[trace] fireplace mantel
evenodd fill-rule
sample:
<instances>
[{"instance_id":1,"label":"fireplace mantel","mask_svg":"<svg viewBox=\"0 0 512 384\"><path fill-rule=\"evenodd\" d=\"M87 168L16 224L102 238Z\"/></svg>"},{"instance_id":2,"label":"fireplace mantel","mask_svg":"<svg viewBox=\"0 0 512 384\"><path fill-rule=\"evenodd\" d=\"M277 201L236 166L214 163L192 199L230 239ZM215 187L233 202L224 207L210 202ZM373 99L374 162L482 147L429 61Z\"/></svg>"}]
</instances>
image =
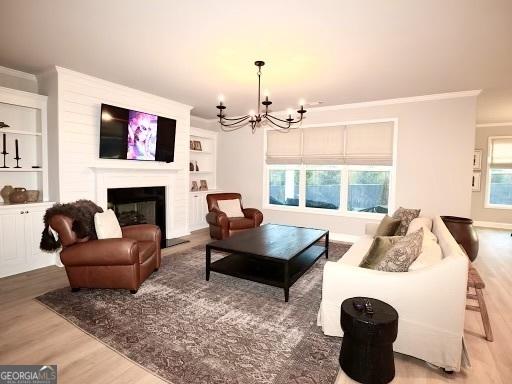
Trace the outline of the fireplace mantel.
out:
<instances>
[{"instance_id":1,"label":"fireplace mantel","mask_svg":"<svg viewBox=\"0 0 512 384\"><path fill-rule=\"evenodd\" d=\"M88 166L94 171L137 171L139 170L144 171L151 170L149 171L168 172L177 172L183 170L176 165L172 164L161 163L150 161L120 160L116 160L110 161L108 160L104 162L97 162Z\"/></svg>"}]
</instances>

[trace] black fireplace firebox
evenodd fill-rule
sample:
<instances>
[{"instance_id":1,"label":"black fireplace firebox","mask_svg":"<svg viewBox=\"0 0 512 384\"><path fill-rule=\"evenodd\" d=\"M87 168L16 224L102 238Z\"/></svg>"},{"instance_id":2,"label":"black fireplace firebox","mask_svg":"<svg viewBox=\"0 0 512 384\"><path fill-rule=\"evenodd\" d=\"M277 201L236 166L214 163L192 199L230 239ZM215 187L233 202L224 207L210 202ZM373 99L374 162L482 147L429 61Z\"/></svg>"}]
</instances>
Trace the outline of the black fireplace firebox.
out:
<instances>
[{"instance_id":1,"label":"black fireplace firebox","mask_svg":"<svg viewBox=\"0 0 512 384\"><path fill-rule=\"evenodd\" d=\"M165 200L165 187L147 187L125 188L113 188L107 190L108 207L114 211L119 221L121 227L129 225L144 224L154 224L160 227L162 235L162 239L161 243L162 247L166 247L166 223Z\"/></svg>"}]
</instances>

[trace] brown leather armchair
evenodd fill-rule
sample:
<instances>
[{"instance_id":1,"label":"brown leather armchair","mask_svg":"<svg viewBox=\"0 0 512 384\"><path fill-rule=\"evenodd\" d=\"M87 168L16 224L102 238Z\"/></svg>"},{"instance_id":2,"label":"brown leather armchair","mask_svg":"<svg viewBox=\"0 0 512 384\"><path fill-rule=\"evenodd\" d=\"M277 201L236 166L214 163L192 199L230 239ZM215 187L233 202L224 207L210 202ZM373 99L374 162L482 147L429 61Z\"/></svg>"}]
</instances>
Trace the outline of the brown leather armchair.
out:
<instances>
[{"instance_id":1,"label":"brown leather armchair","mask_svg":"<svg viewBox=\"0 0 512 384\"><path fill-rule=\"evenodd\" d=\"M50 220L50 226L58 233L62 248L60 255L61 260L65 267L72 291L77 291L81 288L118 288L129 289L131 293L136 293L142 282L161 266L161 252L160 245L161 235L160 228L154 225L144 224L122 227L123 238L92 240L85 238L79 239L72 229L73 219L63 215L55 215Z\"/></svg>"},{"instance_id":2,"label":"brown leather armchair","mask_svg":"<svg viewBox=\"0 0 512 384\"><path fill-rule=\"evenodd\" d=\"M237 232L260 226L263 220L263 216L262 212L254 208L243 208L242 204L241 195L238 193L219 193L215 194L209 194L206 196L209 212L206 216L206 219L209 225L211 238L216 239L225 239ZM224 212L220 211L218 204L218 200L231 200L234 199L239 199L240 203L240 207L245 217L228 217Z\"/></svg>"}]
</instances>

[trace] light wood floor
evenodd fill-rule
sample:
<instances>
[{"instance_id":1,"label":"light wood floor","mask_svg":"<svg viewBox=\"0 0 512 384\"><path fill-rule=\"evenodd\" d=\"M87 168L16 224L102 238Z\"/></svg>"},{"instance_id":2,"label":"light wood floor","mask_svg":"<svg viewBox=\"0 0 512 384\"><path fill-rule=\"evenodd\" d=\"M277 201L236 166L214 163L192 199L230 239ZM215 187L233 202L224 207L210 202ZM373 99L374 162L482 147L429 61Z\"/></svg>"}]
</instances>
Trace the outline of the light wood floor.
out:
<instances>
[{"instance_id":1,"label":"light wood floor","mask_svg":"<svg viewBox=\"0 0 512 384\"><path fill-rule=\"evenodd\" d=\"M49 267L0 280L0 364L58 364L59 383L121 383L163 383L163 381L86 334L32 299L45 292L69 285L64 270L56 267ZM509 232L483 229L479 231L480 241L480 253L475 263L487 285L485 293L495 339L493 343L485 341L479 314L471 311L466 312L465 338L471 358L472 367L454 375L447 375L428 367L423 361L396 354L396 377L393 383L492 383L507 384L512 382L512 238ZM164 255L182 251L208 240L207 231L197 231L187 238L192 242L164 250ZM336 383L350 383L349 379L340 374Z\"/></svg>"}]
</instances>

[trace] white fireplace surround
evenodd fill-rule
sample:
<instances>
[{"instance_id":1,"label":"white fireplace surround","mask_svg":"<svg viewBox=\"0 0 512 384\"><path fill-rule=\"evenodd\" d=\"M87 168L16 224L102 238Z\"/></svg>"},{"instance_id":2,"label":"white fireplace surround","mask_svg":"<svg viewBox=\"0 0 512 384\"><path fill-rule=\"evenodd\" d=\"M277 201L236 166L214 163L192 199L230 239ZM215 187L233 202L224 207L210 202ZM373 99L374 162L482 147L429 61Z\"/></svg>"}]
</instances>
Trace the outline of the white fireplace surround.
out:
<instances>
[{"instance_id":1,"label":"white fireplace surround","mask_svg":"<svg viewBox=\"0 0 512 384\"><path fill-rule=\"evenodd\" d=\"M182 236L188 234L182 232L182 228L176 225L175 208L175 198L177 195L175 190L176 182L177 169L167 168L133 168L127 165L123 168L119 167L103 166L99 166L90 167L94 170L96 181L96 201L99 206L106 210L108 201L107 190L112 188L156 187L161 186L165 186L166 224L166 239Z\"/></svg>"}]
</instances>

